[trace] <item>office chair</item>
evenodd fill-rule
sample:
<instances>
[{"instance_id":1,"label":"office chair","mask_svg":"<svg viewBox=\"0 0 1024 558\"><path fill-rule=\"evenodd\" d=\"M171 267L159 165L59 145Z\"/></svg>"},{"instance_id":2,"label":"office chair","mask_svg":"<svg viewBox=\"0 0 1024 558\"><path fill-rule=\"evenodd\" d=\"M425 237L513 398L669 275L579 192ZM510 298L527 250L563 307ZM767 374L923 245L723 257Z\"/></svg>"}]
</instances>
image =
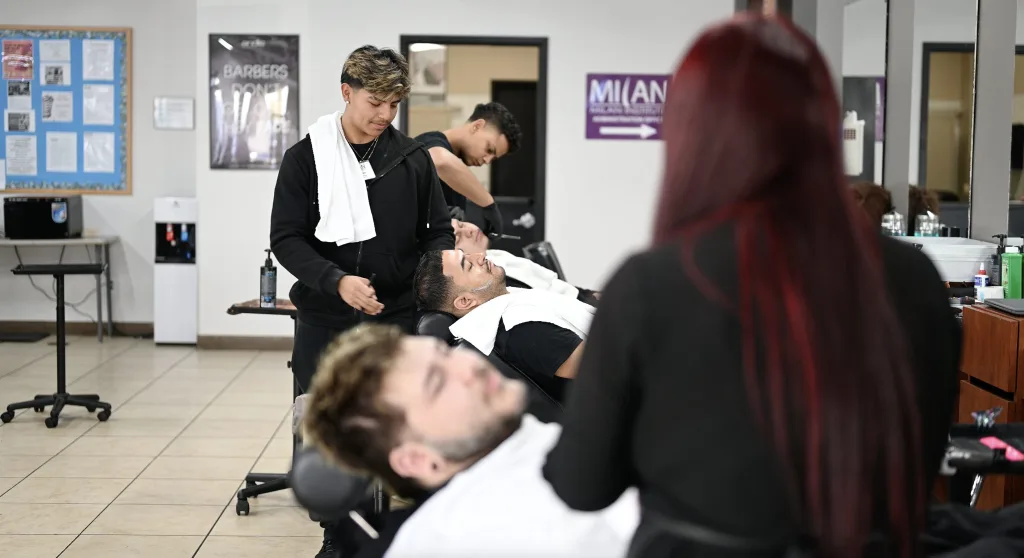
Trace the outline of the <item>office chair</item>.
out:
<instances>
[{"instance_id":1,"label":"office chair","mask_svg":"<svg viewBox=\"0 0 1024 558\"><path fill-rule=\"evenodd\" d=\"M565 275L558 259L550 242L546 241L541 241L523 247L523 253L526 258L550 270L555 272L560 280L565 281Z\"/></svg>"}]
</instances>

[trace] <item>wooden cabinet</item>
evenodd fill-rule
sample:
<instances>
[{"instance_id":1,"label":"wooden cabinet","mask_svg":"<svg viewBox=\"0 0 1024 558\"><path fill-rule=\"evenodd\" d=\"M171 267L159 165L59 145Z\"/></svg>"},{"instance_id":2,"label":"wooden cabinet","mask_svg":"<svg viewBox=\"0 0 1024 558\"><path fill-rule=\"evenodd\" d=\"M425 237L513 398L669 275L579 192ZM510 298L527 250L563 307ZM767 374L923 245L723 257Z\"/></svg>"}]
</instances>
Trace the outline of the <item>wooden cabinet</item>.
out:
<instances>
[{"instance_id":1,"label":"wooden cabinet","mask_svg":"<svg viewBox=\"0 0 1024 558\"><path fill-rule=\"evenodd\" d=\"M961 423L973 423L972 412L1001 406L1004 410L997 418L998 423L1021 422L1024 405L1024 317L1016 317L981 306L967 306L963 312L963 349L961 363L962 380L959 388L956 422ZM1012 476L992 475L987 477L978 504L978 509L995 509L1024 500L1024 479Z\"/></svg>"}]
</instances>

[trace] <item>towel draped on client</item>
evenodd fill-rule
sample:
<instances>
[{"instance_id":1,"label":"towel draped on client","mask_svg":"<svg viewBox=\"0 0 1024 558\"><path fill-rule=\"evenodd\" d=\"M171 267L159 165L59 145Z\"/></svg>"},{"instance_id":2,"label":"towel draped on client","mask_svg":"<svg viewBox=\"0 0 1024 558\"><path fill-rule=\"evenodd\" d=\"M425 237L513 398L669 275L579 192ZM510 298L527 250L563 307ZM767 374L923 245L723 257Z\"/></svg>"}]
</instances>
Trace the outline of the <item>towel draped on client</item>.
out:
<instances>
[{"instance_id":1,"label":"towel draped on client","mask_svg":"<svg viewBox=\"0 0 1024 558\"><path fill-rule=\"evenodd\" d=\"M477 307L451 325L449 329L454 336L468 342L485 354L490 354L493 350L499 325L502 321L507 331L525 322L545 322L572 331L582 339L586 339L595 311L594 307L564 295L536 289L508 288L509 293L495 298Z\"/></svg>"},{"instance_id":2,"label":"towel draped on client","mask_svg":"<svg viewBox=\"0 0 1024 558\"><path fill-rule=\"evenodd\" d=\"M558 278L557 273L526 258L516 256L506 251L490 249L486 251L486 257L493 263L505 269L506 275L529 286L533 289L539 289L575 298L579 296L579 290L570 284Z\"/></svg>"}]
</instances>

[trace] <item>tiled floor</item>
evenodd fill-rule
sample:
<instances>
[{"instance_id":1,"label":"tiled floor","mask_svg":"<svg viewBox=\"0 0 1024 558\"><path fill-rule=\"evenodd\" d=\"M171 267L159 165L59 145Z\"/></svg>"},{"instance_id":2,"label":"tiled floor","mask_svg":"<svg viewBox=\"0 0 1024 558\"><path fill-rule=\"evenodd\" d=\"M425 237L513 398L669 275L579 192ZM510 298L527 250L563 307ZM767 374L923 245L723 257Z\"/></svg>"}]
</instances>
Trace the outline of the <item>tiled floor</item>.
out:
<instances>
[{"instance_id":1,"label":"tiled floor","mask_svg":"<svg viewBox=\"0 0 1024 558\"><path fill-rule=\"evenodd\" d=\"M251 516L237 517L233 498L247 472L285 472L289 463L291 436L291 377L285 365L289 355L281 352L198 351L190 348L156 347L151 341L110 339L100 344L92 337L73 337L67 349L69 392L99 394L115 407L110 420L102 424L84 409L67 408L56 429L47 429L42 422L46 414L22 411L8 424L0 425L0 555L4 558L116 558L312 557L320 547L320 531L286 491L250 500ZM55 348L48 339L34 344L0 343L0 407L55 390Z\"/></svg>"}]
</instances>

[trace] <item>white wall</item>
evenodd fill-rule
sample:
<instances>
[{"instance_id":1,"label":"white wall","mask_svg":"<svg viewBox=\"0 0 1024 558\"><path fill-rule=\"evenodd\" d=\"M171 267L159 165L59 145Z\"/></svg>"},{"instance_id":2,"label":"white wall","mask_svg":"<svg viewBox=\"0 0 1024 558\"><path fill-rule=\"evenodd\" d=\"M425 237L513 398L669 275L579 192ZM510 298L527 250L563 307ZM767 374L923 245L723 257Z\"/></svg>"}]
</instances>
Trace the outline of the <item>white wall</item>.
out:
<instances>
[{"instance_id":1,"label":"white wall","mask_svg":"<svg viewBox=\"0 0 1024 558\"><path fill-rule=\"evenodd\" d=\"M585 139L585 73L593 72L670 73L681 54L704 25L732 14L734 0L634 0L627 13L642 16L643 24L623 25L623 3L612 0L523 0L514 3L492 0L434 0L430 2L395 0L385 3L309 0L283 0L198 0L196 67L197 122L204 123L208 117L207 35L211 32L300 33L300 98L302 130L321 114L338 109L340 64L353 49L366 43L397 48L401 34L540 36L549 37L547 161L547 237L557 248L567 275L574 283L599 287L626 255L647 243L662 160L661 142L589 141ZM200 206L200 231L217 229L217 236L199 234L200 282L200 335L288 335L292 325L285 319L227 316L224 311L232 302L255 297L262 249L267 248L272 191L276 177L274 172L210 171L207 164L208 137L202 132L196 138L196 183ZM277 290L285 292L293 279L282 273ZM484 16L490 10L501 17Z\"/></svg>"},{"instance_id":2,"label":"white wall","mask_svg":"<svg viewBox=\"0 0 1024 558\"><path fill-rule=\"evenodd\" d=\"M192 196L195 192L195 131L155 131L152 124L152 103L155 96L193 96L196 90L194 65L196 44L195 38L195 0L163 0L156 2L137 0L93 0L74 2L63 0L36 0L21 2L2 0L2 23L9 25L132 27L133 31L132 71L132 148L133 194L129 196L84 196L84 227L99 233L120 236L121 242L112 248L114 289L113 312L116 321L149 323L153 318L153 244L152 199L161 196ZM13 249L0 249L0 321L54 321L55 306L31 287L27 278L12 276L9 272L17 263ZM81 301L94 287L93 277L68 278L66 293L68 302ZM56 263L60 249L21 249L21 256L26 263ZM87 261L85 248L66 251L64 261ZM95 319L95 298L91 297L79 308ZM36 277L36 283L50 293L51 280ZM69 309L67 321L87 321Z\"/></svg>"}]
</instances>

